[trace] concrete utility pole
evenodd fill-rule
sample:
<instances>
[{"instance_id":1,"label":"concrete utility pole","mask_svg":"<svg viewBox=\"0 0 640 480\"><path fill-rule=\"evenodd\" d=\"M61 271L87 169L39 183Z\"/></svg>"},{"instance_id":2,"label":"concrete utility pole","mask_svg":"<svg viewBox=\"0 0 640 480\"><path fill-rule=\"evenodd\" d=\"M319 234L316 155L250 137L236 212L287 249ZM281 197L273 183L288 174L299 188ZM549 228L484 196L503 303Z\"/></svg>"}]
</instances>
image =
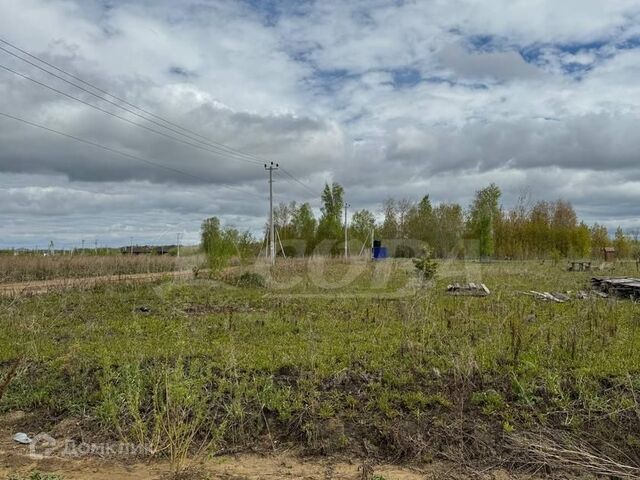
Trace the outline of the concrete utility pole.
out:
<instances>
[{"instance_id":1,"label":"concrete utility pole","mask_svg":"<svg viewBox=\"0 0 640 480\"><path fill-rule=\"evenodd\" d=\"M85 252L85 241L86 240L82 239L82 252L83 256Z\"/></svg>"},{"instance_id":2,"label":"concrete utility pole","mask_svg":"<svg viewBox=\"0 0 640 480\"><path fill-rule=\"evenodd\" d=\"M269 171L269 187L270 203L269 226L270 230L269 239L269 254L270 260L272 265L275 264L275 229L273 219L273 180L272 175L274 170L278 170L279 165L277 163L271 162L270 165L264 164L265 170Z\"/></svg>"},{"instance_id":3,"label":"concrete utility pole","mask_svg":"<svg viewBox=\"0 0 640 480\"><path fill-rule=\"evenodd\" d=\"M350 204L346 203L344 205L344 232L345 238L344 243L345 241L344 248L344 255L345 259L348 259L348 232L347 215L348 207L350 207Z\"/></svg>"},{"instance_id":4,"label":"concrete utility pole","mask_svg":"<svg viewBox=\"0 0 640 480\"><path fill-rule=\"evenodd\" d=\"M375 236L375 227L372 227L371 230L371 246L370 259L373 259L373 255L375 242L374 238Z\"/></svg>"},{"instance_id":5,"label":"concrete utility pole","mask_svg":"<svg viewBox=\"0 0 640 480\"><path fill-rule=\"evenodd\" d=\"M130 255L133 255L133 237L130 237Z\"/></svg>"},{"instance_id":6,"label":"concrete utility pole","mask_svg":"<svg viewBox=\"0 0 640 480\"><path fill-rule=\"evenodd\" d=\"M180 245L181 233L177 233L177 256L179 259L180 255Z\"/></svg>"}]
</instances>

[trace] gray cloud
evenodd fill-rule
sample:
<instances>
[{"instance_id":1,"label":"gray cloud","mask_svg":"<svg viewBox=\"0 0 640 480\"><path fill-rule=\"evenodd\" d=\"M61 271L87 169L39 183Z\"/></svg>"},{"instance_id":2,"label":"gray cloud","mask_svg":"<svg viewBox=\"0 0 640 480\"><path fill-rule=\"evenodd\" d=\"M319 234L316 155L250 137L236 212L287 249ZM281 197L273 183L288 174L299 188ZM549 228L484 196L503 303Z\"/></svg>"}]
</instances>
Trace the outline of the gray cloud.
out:
<instances>
[{"instance_id":1,"label":"gray cloud","mask_svg":"<svg viewBox=\"0 0 640 480\"><path fill-rule=\"evenodd\" d=\"M316 192L330 179L344 183L353 207L375 209L388 195L417 198L429 192L435 201L469 202L475 189L494 181L502 187L508 206L527 188L537 197L570 199L586 220L629 227L640 224L637 212L640 171L636 125L640 118L639 49L634 46L640 9L634 0L608 1L606 16L599 1L537 2L453 2L337 1L310 2L296 8L256 9L243 2L153 1L81 2L77 0L0 0L0 30L7 39L129 100L213 140L282 164ZM0 246L26 244L54 235L72 244L78 235L103 237L105 242L127 242L132 231L139 239L153 239L168 228L182 229L196 242L199 223L205 216L220 215L227 221L260 233L265 221L266 176L262 166L213 155L139 129L0 71L0 110L187 172L187 176L120 157L0 117L1 222L5 227ZM100 102L0 52L0 62L90 102ZM318 209L317 196L281 174L276 183L277 201L308 200ZM526 60L519 52L536 52ZM580 64L579 76L570 70Z\"/></svg>"},{"instance_id":2,"label":"gray cloud","mask_svg":"<svg viewBox=\"0 0 640 480\"><path fill-rule=\"evenodd\" d=\"M544 74L541 70L525 61L519 53L513 51L472 53L460 46L454 45L447 45L440 51L439 55L444 67L452 70L456 78L483 80L488 79L498 81L502 81L518 79L538 79Z\"/></svg>"},{"instance_id":3,"label":"gray cloud","mask_svg":"<svg viewBox=\"0 0 640 480\"><path fill-rule=\"evenodd\" d=\"M639 165L640 138L634 134L637 127L637 117L630 115L610 115L602 113L556 120L552 119L515 119L508 121L473 121L460 128L433 128L421 130L402 128L392 133L387 158L392 161L398 161L425 174L466 170L483 172L506 167L521 169L557 166L567 170L566 175L572 175L571 171L619 171L630 170L637 173Z\"/></svg>"}]
</instances>

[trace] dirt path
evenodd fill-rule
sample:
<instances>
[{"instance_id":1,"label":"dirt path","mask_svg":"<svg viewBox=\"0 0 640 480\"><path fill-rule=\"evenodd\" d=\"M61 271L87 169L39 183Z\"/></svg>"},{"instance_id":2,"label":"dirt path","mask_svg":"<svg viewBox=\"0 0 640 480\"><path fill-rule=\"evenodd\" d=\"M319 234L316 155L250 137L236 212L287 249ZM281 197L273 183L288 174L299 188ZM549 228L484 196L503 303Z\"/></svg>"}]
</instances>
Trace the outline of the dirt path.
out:
<instances>
[{"instance_id":1,"label":"dirt path","mask_svg":"<svg viewBox=\"0 0 640 480\"><path fill-rule=\"evenodd\" d=\"M121 283L141 283L150 282L166 278L175 279L187 279L193 277L193 271L174 271L172 272L144 273L138 274L112 275L78 278L64 278L36 281L0 284L0 295L6 296L27 295L33 295L45 293L52 291L71 289L87 289L99 285Z\"/></svg>"},{"instance_id":2,"label":"dirt path","mask_svg":"<svg viewBox=\"0 0 640 480\"><path fill-rule=\"evenodd\" d=\"M273 480L286 479L325 480L359 480L363 478L378 478L386 480L465 480L469 479L482 480L534 479L537 477L513 475L502 469L489 470L481 473L462 469L458 465L447 463L434 463L421 467L397 466L383 464L371 465L366 477L362 476L362 462L358 460L327 458L306 458L287 453L275 453L268 455L242 454L238 455L216 457L193 466L190 473L179 478L222 480ZM0 478L4 479L11 475L19 474L25 476L34 471L56 474L67 480L125 480L169 479L170 466L167 462L153 461L147 462L111 459L102 459L94 457L74 458L49 457L42 459L33 459L28 456L28 447L18 446L8 451L0 449Z\"/></svg>"},{"instance_id":3,"label":"dirt path","mask_svg":"<svg viewBox=\"0 0 640 480\"><path fill-rule=\"evenodd\" d=\"M216 456L191 465L192 469L188 474L176 478L187 480L278 480L282 479L327 480L472 480L538 480L543 477L515 474L500 468L469 468L456 463L435 461L424 465L398 465L367 463L363 465L363 460L351 457L303 457L294 450L284 447L279 451L262 454L244 454ZM35 472L55 474L66 480L170 480L171 465L166 461L138 458L122 455L105 458L87 449L72 447L54 440L54 448L46 450L49 445L42 445L42 436L32 449L13 440L12 435L26 426L28 417L22 412L0 415L0 479L4 480L13 474L26 479L30 473ZM73 431L73 421L69 420L58 425L50 432L60 439L58 432ZM32 455L32 450L39 455ZM363 477L363 466L366 473ZM561 478L577 478L565 476Z\"/></svg>"}]
</instances>

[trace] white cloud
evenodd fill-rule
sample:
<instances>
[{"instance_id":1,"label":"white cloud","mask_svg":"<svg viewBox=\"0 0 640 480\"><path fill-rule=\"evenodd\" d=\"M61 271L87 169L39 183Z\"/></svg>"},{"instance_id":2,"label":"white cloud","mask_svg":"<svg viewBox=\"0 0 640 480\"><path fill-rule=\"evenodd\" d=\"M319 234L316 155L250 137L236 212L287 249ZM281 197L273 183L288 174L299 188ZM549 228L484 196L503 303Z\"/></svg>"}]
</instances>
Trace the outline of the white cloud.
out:
<instances>
[{"instance_id":1,"label":"white cloud","mask_svg":"<svg viewBox=\"0 0 640 480\"><path fill-rule=\"evenodd\" d=\"M640 113L638 26L640 7L636 1L489 1L322 1L256 10L241 1L113 1L107 9L101 1L57 0L0 0L0 30L5 38L130 100L212 139L280 163L317 191L328 178L345 183L352 206L373 208L387 195L419 197L429 192L434 200L467 202L475 189L494 180L504 189L507 203L529 184L543 197L571 199L588 220L629 225L640 223L632 206L640 174L636 128ZM218 158L120 122L0 71L1 110L186 171L200 178L201 182L103 152L0 118L0 171L4 179L0 193L6 207L0 217L13 233L1 241L8 245L40 235L43 215L48 229L64 223L87 231L136 221L141 233L154 231L157 220L187 217L194 232L202 216L225 213L258 232L265 221L260 203L219 187L225 182L262 197L266 178L262 166ZM0 62L71 93L74 89L0 52ZM310 192L279 177L278 200L310 200Z\"/></svg>"}]
</instances>

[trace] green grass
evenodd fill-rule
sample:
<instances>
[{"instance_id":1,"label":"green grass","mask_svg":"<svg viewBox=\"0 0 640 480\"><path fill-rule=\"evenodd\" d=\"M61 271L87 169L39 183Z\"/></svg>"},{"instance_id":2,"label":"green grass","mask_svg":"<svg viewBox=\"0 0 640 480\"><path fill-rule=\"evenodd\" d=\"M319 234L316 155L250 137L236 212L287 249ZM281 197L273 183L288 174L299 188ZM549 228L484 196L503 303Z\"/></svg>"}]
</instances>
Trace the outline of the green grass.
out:
<instances>
[{"instance_id":1,"label":"green grass","mask_svg":"<svg viewBox=\"0 0 640 480\"><path fill-rule=\"evenodd\" d=\"M159 438L177 420L198 438L206 438L213 450L230 446L248 446L268 436L308 447L311 451L362 450L363 438L382 455L430 457L464 443L466 455L482 456L487 443L503 446L503 435L545 426L590 436L632 456L639 441L640 349L640 305L617 299L576 300L563 304L544 303L520 294L519 290L572 291L588 288L589 274L564 272L561 268L539 262L441 263L435 287L418 289L410 261L402 262L385 273L386 264L349 266L337 261L309 272L301 261L280 265L263 288L206 280L130 286L104 286L91 291L55 293L36 297L0 299L0 364L5 373L19 356L25 361L1 401L0 410L42 411L50 418L73 414L100 433L164 445ZM448 297L443 291L448 282L484 281L493 293L487 298ZM326 284L338 282L351 268L354 280L339 289ZM635 265L619 266L614 274L634 274ZM299 276L299 282L287 289L276 283Z\"/></svg>"},{"instance_id":2,"label":"green grass","mask_svg":"<svg viewBox=\"0 0 640 480\"><path fill-rule=\"evenodd\" d=\"M11 475L6 480L65 480L61 476L50 474L45 474L35 471L37 472L32 472L26 476L17 474Z\"/></svg>"}]
</instances>

